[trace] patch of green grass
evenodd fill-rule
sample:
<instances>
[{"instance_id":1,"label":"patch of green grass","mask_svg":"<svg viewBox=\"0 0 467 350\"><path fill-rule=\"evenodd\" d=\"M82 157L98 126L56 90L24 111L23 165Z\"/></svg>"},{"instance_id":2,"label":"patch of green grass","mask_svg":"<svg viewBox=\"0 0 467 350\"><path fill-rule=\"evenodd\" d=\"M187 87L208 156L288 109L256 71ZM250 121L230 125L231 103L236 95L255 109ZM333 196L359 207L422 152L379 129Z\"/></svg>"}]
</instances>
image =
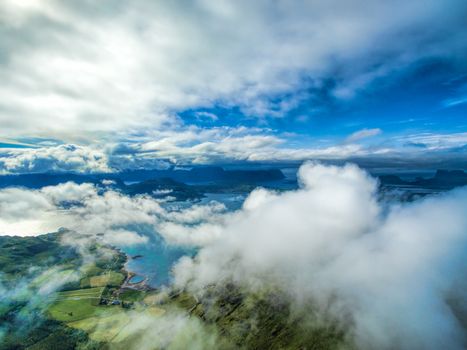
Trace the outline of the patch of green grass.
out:
<instances>
[{"instance_id":1,"label":"patch of green grass","mask_svg":"<svg viewBox=\"0 0 467 350\"><path fill-rule=\"evenodd\" d=\"M77 278L75 270L71 269L61 270L62 266L57 264L56 269L50 269L44 273L40 274L35 278L31 281L30 285L33 287L39 287L52 279L59 280L72 280Z\"/></svg>"},{"instance_id":2,"label":"patch of green grass","mask_svg":"<svg viewBox=\"0 0 467 350\"><path fill-rule=\"evenodd\" d=\"M147 292L135 290L125 290L124 292L120 293L119 298L121 300L127 302L131 302L142 301L145 297Z\"/></svg>"},{"instance_id":3,"label":"patch of green grass","mask_svg":"<svg viewBox=\"0 0 467 350\"><path fill-rule=\"evenodd\" d=\"M186 292L182 292L171 298L175 305L179 306L183 309L190 309L196 305L198 304L197 300L190 294Z\"/></svg>"},{"instance_id":4,"label":"patch of green grass","mask_svg":"<svg viewBox=\"0 0 467 350\"><path fill-rule=\"evenodd\" d=\"M115 287L119 286L124 282L125 276L121 273L113 271L109 271L103 274L90 277L83 278L80 282L81 288L94 287L104 287L106 286L111 287Z\"/></svg>"},{"instance_id":5,"label":"patch of green grass","mask_svg":"<svg viewBox=\"0 0 467 350\"><path fill-rule=\"evenodd\" d=\"M91 287L112 286L119 286L122 284L125 277L122 273L114 272L115 271L110 271L102 275L90 277L90 283Z\"/></svg>"},{"instance_id":6,"label":"patch of green grass","mask_svg":"<svg viewBox=\"0 0 467 350\"><path fill-rule=\"evenodd\" d=\"M82 289L57 293L57 297L54 303L48 308L48 313L52 319L64 322L70 322L75 321L95 315L100 310L97 306L105 287L99 287L97 288Z\"/></svg>"},{"instance_id":7,"label":"patch of green grass","mask_svg":"<svg viewBox=\"0 0 467 350\"><path fill-rule=\"evenodd\" d=\"M82 271L84 275L89 276L87 277L96 276L101 274L105 271L102 268L98 267L93 263L89 264L88 264L82 267Z\"/></svg>"},{"instance_id":8,"label":"patch of green grass","mask_svg":"<svg viewBox=\"0 0 467 350\"><path fill-rule=\"evenodd\" d=\"M97 316L88 318L73 322L68 323L68 326L85 331L89 335L90 339L100 342L111 342L116 336L120 334L127 324L130 322L130 318L122 308L116 307L107 307L104 311Z\"/></svg>"}]
</instances>

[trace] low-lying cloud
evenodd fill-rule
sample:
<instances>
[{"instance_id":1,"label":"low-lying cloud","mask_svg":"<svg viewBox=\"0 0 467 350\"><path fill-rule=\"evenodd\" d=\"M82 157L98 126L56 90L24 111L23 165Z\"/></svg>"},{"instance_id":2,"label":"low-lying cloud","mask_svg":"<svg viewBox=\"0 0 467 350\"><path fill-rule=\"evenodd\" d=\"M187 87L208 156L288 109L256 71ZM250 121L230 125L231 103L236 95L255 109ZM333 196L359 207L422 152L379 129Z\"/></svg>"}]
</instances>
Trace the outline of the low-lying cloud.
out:
<instances>
[{"instance_id":1,"label":"low-lying cloud","mask_svg":"<svg viewBox=\"0 0 467 350\"><path fill-rule=\"evenodd\" d=\"M107 154L89 147L69 144L49 147L18 149L7 149L4 151L0 151L0 174L31 173L56 172L97 173L103 173L110 172L111 168L109 167Z\"/></svg>"},{"instance_id":2,"label":"low-lying cloud","mask_svg":"<svg viewBox=\"0 0 467 350\"><path fill-rule=\"evenodd\" d=\"M42 322L44 313L57 296L54 293L68 283L79 280L79 273L71 270L66 270L61 266L55 266L48 268L37 267L31 267L28 274L24 276L15 278L7 277L2 273L0 273L0 292L2 296L0 300L0 315L2 318L2 324L0 324L0 344L7 334L16 334L20 337L24 337L31 327L36 326ZM11 312L11 308L15 308L15 312Z\"/></svg>"},{"instance_id":3,"label":"low-lying cloud","mask_svg":"<svg viewBox=\"0 0 467 350\"><path fill-rule=\"evenodd\" d=\"M254 291L267 287L279 288L298 308L312 305L317 313L336 319L348 330L349 339L363 349L437 349L441 348L462 349L466 344L465 317L467 313L465 292L467 272L467 189L463 188L410 203L386 204L378 201L376 180L354 165L339 167L308 163L299 169L300 189L281 193L258 188L250 194L239 211L227 213L221 204L196 205L185 209L168 210L160 201L147 196L130 197L115 191L89 184L68 183L36 190L9 188L0 191L0 234L37 234L57 230L60 226L93 237L100 236L104 242L121 245L144 243L146 238L137 227L148 227L163 236L168 243L191 245L200 248L195 258L184 258L174 267L175 287L185 288L196 294L204 291L206 286L233 282ZM141 330L150 339L151 322L142 321ZM162 333L167 325L161 323Z\"/></svg>"},{"instance_id":4,"label":"low-lying cloud","mask_svg":"<svg viewBox=\"0 0 467 350\"><path fill-rule=\"evenodd\" d=\"M55 172L98 173L115 172L136 169L167 169L177 165L215 164L221 162L252 162L301 161L311 159L332 160L355 159L384 161L385 166L394 166L420 164L432 166L443 161L454 161L458 167L467 161L463 151L467 143L467 133L440 134L426 133L412 134L388 138L383 144L377 136L384 132L379 129L363 129L336 141L337 145L324 140L304 142L304 146L295 148L289 146L289 142L298 135L277 133L277 130L241 127L222 127L204 128L192 126L181 127L176 130L164 129L138 136L133 139L109 144L79 146L70 144L49 147L37 144L38 148L8 148L0 149L0 174L14 174Z\"/></svg>"},{"instance_id":5,"label":"low-lying cloud","mask_svg":"<svg viewBox=\"0 0 467 350\"><path fill-rule=\"evenodd\" d=\"M226 215L216 223L198 226L195 233L211 234L211 238L193 259L185 257L175 268L176 285L200 292L208 285L230 281L254 289L272 285L284 290L298 306L311 301L320 312L330 314L345 323L358 346L365 349L438 349L442 348L463 349L466 343L465 325L460 324L459 315L466 314L465 293L467 230L467 189L458 189L449 193L411 203L386 206L376 201L377 182L356 166L334 167L309 163L302 166L299 173L301 188L293 192L276 193L260 189L253 192L247 199L241 211ZM179 226L179 239L190 239L194 229L184 230Z\"/></svg>"},{"instance_id":6,"label":"low-lying cloud","mask_svg":"<svg viewBox=\"0 0 467 350\"><path fill-rule=\"evenodd\" d=\"M37 235L55 231L64 228L92 238L99 236L106 243L122 246L145 243L148 239L146 233L151 232L155 233L170 223L181 225L193 224L208 221L210 216L214 221L220 212L224 211L225 207L221 203L211 202L202 206L197 205L183 209L176 207L168 209L161 205L165 200L155 199L149 196L129 196L107 188L87 183L81 184L68 182L55 186L48 186L38 190L34 190L12 187L0 190L0 235L13 235L24 236ZM171 237L167 234L166 239L171 242Z\"/></svg>"}]
</instances>

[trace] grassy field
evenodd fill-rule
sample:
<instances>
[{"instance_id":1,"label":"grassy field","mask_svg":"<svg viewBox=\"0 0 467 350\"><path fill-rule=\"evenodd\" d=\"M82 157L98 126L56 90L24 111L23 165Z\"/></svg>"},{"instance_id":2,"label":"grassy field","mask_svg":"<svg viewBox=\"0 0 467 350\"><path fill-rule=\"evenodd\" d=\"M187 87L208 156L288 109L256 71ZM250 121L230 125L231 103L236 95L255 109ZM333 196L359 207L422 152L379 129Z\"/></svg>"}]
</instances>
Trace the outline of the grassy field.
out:
<instances>
[{"instance_id":1,"label":"grassy field","mask_svg":"<svg viewBox=\"0 0 467 350\"><path fill-rule=\"evenodd\" d=\"M105 287L94 287L57 293L56 301L49 308L48 312L51 319L65 323L69 327L76 330L85 332L91 341L109 343L121 342L133 334L128 332L126 329L131 320L131 313L143 313L149 317L161 317L166 311L155 306L147 307L137 305L137 307L131 310L125 309L118 305L99 305L98 303L102 294L105 290ZM129 301L142 300L147 293L139 291L127 290L120 299Z\"/></svg>"},{"instance_id":2,"label":"grassy field","mask_svg":"<svg viewBox=\"0 0 467 350\"><path fill-rule=\"evenodd\" d=\"M92 287L103 287L107 286L112 287L120 286L123 282L126 277L121 273L113 271L109 271L103 274L90 277L83 278L80 283L81 288Z\"/></svg>"},{"instance_id":3,"label":"grassy field","mask_svg":"<svg viewBox=\"0 0 467 350\"><path fill-rule=\"evenodd\" d=\"M119 297L122 301L131 302L142 301L146 295L146 292L144 291L132 290L126 290L120 294Z\"/></svg>"},{"instance_id":4,"label":"grassy field","mask_svg":"<svg viewBox=\"0 0 467 350\"><path fill-rule=\"evenodd\" d=\"M77 328L68 327L68 323L105 314L112 309L98 306L101 295L104 291L110 295L113 288L103 288L107 285L119 285L124 277L122 271L126 258L124 254L110 247L95 243L86 248L86 254L95 255L92 263L83 265L82 255L75 248L62 244L62 240L68 233L65 231L33 237L0 236L0 284L4 290L0 298L0 350L22 349L47 350L51 349L70 350L84 349L88 350L96 349L101 345L91 340L86 332ZM79 290L82 277L88 278L88 289ZM91 286L91 278L100 275L104 277L94 278ZM117 306L114 310L121 311Z\"/></svg>"},{"instance_id":5,"label":"grassy field","mask_svg":"<svg viewBox=\"0 0 467 350\"><path fill-rule=\"evenodd\" d=\"M85 331L89 335L90 339L100 342L111 342L117 335L121 333L124 328L130 321L130 319L126 312L121 308L117 307L107 307L101 311L98 316L91 317L77 321L69 322L67 326Z\"/></svg>"},{"instance_id":6,"label":"grassy field","mask_svg":"<svg viewBox=\"0 0 467 350\"><path fill-rule=\"evenodd\" d=\"M85 318L92 317L98 310L96 306L98 304L105 287L98 287L96 288L82 289L57 293L57 297L54 303L49 307L48 312L50 317L58 321L67 322L76 321Z\"/></svg>"},{"instance_id":7,"label":"grassy field","mask_svg":"<svg viewBox=\"0 0 467 350\"><path fill-rule=\"evenodd\" d=\"M88 334L89 338L97 342L114 343L120 343L124 341L129 337L136 336L128 325L130 324L131 320L130 312L134 313L138 311L126 311L124 309L116 307L109 307L105 313L95 317L88 318L78 321L67 323L70 327L84 331ZM165 314L165 310L157 307L149 307L139 311L139 312L143 312L149 317L159 317Z\"/></svg>"},{"instance_id":8,"label":"grassy field","mask_svg":"<svg viewBox=\"0 0 467 350\"><path fill-rule=\"evenodd\" d=\"M48 312L50 317L57 321L63 322L69 327L86 332L90 339L99 342L111 342L114 337L121 332L123 328L127 325L130 319L127 315L125 310L119 306L99 306L99 300L106 287L94 287L57 293L57 297L55 301L49 308Z\"/></svg>"},{"instance_id":9,"label":"grassy field","mask_svg":"<svg viewBox=\"0 0 467 350\"><path fill-rule=\"evenodd\" d=\"M125 278L123 274L117 272L111 271L99 276L94 276L90 278L90 285L91 287L112 286L119 286L123 283L124 279Z\"/></svg>"}]
</instances>

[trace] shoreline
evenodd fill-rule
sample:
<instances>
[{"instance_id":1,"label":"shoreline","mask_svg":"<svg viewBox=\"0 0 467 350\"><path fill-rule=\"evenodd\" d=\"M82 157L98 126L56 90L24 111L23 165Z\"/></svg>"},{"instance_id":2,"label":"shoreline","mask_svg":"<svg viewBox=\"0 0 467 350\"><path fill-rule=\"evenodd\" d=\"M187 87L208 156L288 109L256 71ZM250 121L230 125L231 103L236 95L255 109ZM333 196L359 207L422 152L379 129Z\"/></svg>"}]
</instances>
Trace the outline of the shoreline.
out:
<instances>
[{"instance_id":1,"label":"shoreline","mask_svg":"<svg viewBox=\"0 0 467 350\"><path fill-rule=\"evenodd\" d=\"M142 258L142 255L138 255L133 257L119 249L120 253L125 254L126 260L122 269L126 276L125 279L121 285L119 291L131 290L146 291L156 290L156 288L149 286L148 282L149 278L147 276L143 276L135 272L130 270L128 267L129 262L138 258ZM130 282L133 277L138 276L144 277L142 281L136 282Z\"/></svg>"}]
</instances>

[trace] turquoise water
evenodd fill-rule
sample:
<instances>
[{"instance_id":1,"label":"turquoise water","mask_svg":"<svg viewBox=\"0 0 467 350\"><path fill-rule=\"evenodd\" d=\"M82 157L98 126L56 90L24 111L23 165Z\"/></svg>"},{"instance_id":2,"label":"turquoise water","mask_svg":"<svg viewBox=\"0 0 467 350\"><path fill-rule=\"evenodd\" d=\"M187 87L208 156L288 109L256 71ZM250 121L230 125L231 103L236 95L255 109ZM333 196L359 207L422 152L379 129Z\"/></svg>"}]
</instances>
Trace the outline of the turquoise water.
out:
<instances>
[{"instance_id":1,"label":"turquoise water","mask_svg":"<svg viewBox=\"0 0 467 350\"><path fill-rule=\"evenodd\" d=\"M171 245L168 245L162 237L156 233L147 234L150 240L146 243L122 248L123 251L130 256L141 255L141 257L130 260L127 265L127 269L137 274L142 279L147 278L149 286L158 287L169 284L172 278L171 273L172 266L183 256L194 256L197 251L193 248L189 248ZM133 283L138 282L131 279Z\"/></svg>"},{"instance_id":2,"label":"turquoise water","mask_svg":"<svg viewBox=\"0 0 467 350\"><path fill-rule=\"evenodd\" d=\"M132 283L136 283L145 278L148 278L148 284L155 288L170 284L172 277L171 271L173 266L181 257L186 256L194 257L197 251L196 248L185 247L167 244L162 236L154 232L151 226L146 225L128 227L149 238L149 242L128 247L120 247L124 252L131 257L139 255L142 256L130 260L127 265L127 269L137 274L137 280L131 280ZM211 194L207 193L205 198L195 204L206 204L213 200L224 203L228 211L239 209L247 195L229 194ZM194 203L189 202L174 202L167 204L168 207L179 208L188 207Z\"/></svg>"},{"instance_id":3,"label":"turquoise water","mask_svg":"<svg viewBox=\"0 0 467 350\"><path fill-rule=\"evenodd\" d=\"M136 275L132 277L129 282L132 283L138 283L142 282L145 278L143 276L139 275Z\"/></svg>"}]
</instances>

